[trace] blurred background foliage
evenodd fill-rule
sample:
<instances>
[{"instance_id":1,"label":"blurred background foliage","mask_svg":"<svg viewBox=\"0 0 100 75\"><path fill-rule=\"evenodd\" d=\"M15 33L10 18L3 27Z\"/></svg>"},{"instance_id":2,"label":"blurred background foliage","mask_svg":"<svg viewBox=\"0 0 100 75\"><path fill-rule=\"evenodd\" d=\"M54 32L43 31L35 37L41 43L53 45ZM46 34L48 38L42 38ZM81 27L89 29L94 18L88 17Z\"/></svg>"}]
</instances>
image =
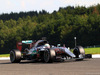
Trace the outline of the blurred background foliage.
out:
<instances>
[{"instance_id":1,"label":"blurred background foliage","mask_svg":"<svg viewBox=\"0 0 100 75\"><path fill-rule=\"evenodd\" d=\"M10 14L6 13L1 14L0 17L0 53L6 53L10 51L12 49L16 48L16 43L17 41L26 40L31 40L29 39L36 40L40 39L43 37L47 37L47 39L51 45L52 44L55 45L59 43L64 44L68 47L74 47L74 37L77 37L77 45L87 46L94 45L100 45L100 4L97 4L99 5L89 7L79 6L75 7L71 6L64 7L60 7L58 11L54 11L53 13L50 13L45 10L39 11L41 12L33 11L25 12L15 13L11 12Z\"/></svg>"}]
</instances>

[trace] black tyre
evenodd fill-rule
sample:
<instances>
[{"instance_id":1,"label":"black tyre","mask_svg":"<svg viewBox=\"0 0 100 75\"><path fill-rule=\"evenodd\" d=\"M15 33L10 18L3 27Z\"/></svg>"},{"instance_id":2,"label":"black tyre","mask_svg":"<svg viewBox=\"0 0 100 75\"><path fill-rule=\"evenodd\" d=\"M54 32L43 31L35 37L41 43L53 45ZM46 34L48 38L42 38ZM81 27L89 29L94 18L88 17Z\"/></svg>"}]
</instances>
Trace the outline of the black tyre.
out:
<instances>
[{"instance_id":1,"label":"black tyre","mask_svg":"<svg viewBox=\"0 0 100 75\"><path fill-rule=\"evenodd\" d=\"M14 50L10 51L10 61L13 63L19 63L21 60L21 52L18 50Z\"/></svg>"},{"instance_id":2,"label":"black tyre","mask_svg":"<svg viewBox=\"0 0 100 75\"><path fill-rule=\"evenodd\" d=\"M50 62L51 64L54 60L56 55L54 50L48 50L44 51L43 57L43 61L46 63Z\"/></svg>"},{"instance_id":3,"label":"black tyre","mask_svg":"<svg viewBox=\"0 0 100 75\"><path fill-rule=\"evenodd\" d=\"M75 46L73 53L75 54L76 58L76 60L83 60L85 57L85 51L83 47L81 46L77 46L76 48Z\"/></svg>"}]
</instances>

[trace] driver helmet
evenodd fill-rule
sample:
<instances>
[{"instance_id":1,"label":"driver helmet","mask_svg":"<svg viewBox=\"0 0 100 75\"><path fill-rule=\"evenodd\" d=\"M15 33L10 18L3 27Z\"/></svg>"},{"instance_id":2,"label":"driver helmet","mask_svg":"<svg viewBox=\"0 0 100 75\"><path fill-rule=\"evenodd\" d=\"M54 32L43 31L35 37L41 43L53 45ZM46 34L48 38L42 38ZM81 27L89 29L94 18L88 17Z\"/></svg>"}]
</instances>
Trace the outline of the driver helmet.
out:
<instances>
[{"instance_id":1,"label":"driver helmet","mask_svg":"<svg viewBox=\"0 0 100 75\"><path fill-rule=\"evenodd\" d=\"M47 48L50 48L50 46L47 42L44 46Z\"/></svg>"}]
</instances>

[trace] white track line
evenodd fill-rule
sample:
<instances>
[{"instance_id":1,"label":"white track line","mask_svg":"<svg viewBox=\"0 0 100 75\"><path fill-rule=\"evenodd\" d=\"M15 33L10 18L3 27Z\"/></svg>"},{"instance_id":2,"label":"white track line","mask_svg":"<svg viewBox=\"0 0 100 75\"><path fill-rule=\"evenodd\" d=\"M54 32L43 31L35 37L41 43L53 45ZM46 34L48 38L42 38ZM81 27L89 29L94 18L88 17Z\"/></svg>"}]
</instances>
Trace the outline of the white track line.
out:
<instances>
[{"instance_id":1,"label":"white track line","mask_svg":"<svg viewBox=\"0 0 100 75\"><path fill-rule=\"evenodd\" d=\"M0 60L10 60L10 58L8 57L0 57Z\"/></svg>"},{"instance_id":2,"label":"white track line","mask_svg":"<svg viewBox=\"0 0 100 75\"><path fill-rule=\"evenodd\" d=\"M93 57L91 58L100 58L100 54L95 54L91 56Z\"/></svg>"}]
</instances>

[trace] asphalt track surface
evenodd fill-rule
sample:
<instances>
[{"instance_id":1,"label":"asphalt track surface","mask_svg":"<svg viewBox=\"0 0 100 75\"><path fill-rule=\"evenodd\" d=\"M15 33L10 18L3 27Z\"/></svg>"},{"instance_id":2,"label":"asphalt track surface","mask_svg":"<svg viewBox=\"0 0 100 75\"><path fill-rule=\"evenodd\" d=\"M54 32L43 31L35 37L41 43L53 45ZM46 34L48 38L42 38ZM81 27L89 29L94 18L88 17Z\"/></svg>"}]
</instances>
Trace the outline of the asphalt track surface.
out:
<instances>
[{"instance_id":1,"label":"asphalt track surface","mask_svg":"<svg viewBox=\"0 0 100 75\"><path fill-rule=\"evenodd\" d=\"M64 62L60 62L48 63L37 62L31 61L21 61L21 63L13 63L13 64L9 62L11 61L7 60L0 60L0 75L100 75L100 58L96 58L98 59L86 59L82 61L68 60Z\"/></svg>"}]
</instances>

